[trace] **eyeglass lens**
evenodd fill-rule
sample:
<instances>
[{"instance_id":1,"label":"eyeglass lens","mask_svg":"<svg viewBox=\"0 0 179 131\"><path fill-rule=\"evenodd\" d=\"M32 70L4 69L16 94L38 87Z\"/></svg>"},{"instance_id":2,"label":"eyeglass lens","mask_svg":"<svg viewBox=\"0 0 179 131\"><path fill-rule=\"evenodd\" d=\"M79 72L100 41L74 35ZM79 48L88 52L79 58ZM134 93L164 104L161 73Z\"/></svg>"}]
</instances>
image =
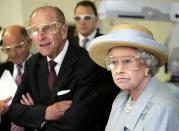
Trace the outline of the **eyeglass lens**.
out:
<instances>
[{"instance_id":1,"label":"eyeglass lens","mask_svg":"<svg viewBox=\"0 0 179 131\"><path fill-rule=\"evenodd\" d=\"M25 43L25 40L20 43L15 45L4 47L2 47L2 51L6 53L8 53L12 51L13 50L14 51L15 49L15 51L24 47Z\"/></svg>"},{"instance_id":2,"label":"eyeglass lens","mask_svg":"<svg viewBox=\"0 0 179 131\"><path fill-rule=\"evenodd\" d=\"M105 60L106 68L107 66L108 70L112 70L110 71L114 70L119 66L123 68L123 69L130 70L137 70L139 66L140 60L139 62L139 57L106 57Z\"/></svg>"},{"instance_id":3,"label":"eyeglass lens","mask_svg":"<svg viewBox=\"0 0 179 131\"><path fill-rule=\"evenodd\" d=\"M92 15L78 15L80 16L76 16L74 17L75 21L90 21L96 16Z\"/></svg>"},{"instance_id":4,"label":"eyeglass lens","mask_svg":"<svg viewBox=\"0 0 179 131\"><path fill-rule=\"evenodd\" d=\"M34 37L38 35L39 33L48 34L53 34L57 32L60 26L61 25L57 22L53 22L55 23L45 24L41 27L42 28L36 27L35 26L30 28L28 31L30 35Z\"/></svg>"}]
</instances>

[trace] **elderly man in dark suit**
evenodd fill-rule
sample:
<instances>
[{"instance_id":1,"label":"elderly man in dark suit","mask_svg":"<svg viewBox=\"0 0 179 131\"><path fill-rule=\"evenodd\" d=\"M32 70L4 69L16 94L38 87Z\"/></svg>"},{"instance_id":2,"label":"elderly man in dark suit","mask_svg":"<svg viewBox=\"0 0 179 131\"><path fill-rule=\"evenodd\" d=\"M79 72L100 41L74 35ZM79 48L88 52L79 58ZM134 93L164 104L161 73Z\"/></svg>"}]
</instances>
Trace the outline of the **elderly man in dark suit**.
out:
<instances>
[{"instance_id":1,"label":"elderly man in dark suit","mask_svg":"<svg viewBox=\"0 0 179 131\"><path fill-rule=\"evenodd\" d=\"M13 77L15 81L18 79L16 79L18 76L18 68L20 65L21 69L20 68L21 75L24 71L24 68L25 62L31 55L30 51L32 43L32 42L25 28L21 26L17 25L13 25L6 28L2 35L2 42L3 42L1 50L2 49L8 56L8 61L5 63L0 64L0 77L4 71L5 70L9 70ZM3 100L0 100L0 111L1 117L0 130L3 131L13 131L12 127L11 126L11 122L7 114L7 111L9 107L8 102L8 101L12 99L10 97ZM8 80L7 81L8 83Z\"/></svg>"},{"instance_id":2,"label":"elderly man in dark suit","mask_svg":"<svg viewBox=\"0 0 179 131\"><path fill-rule=\"evenodd\" d=\"M59 8L51 6L43 6L45 7L40 7L33 11L30 18L30 26L28 30L35 42L39 53L34 55L26 62L26 66L21 85L19 86L9 110L9 114L12 121L22 126L35 128L40 131L97 131L96 122L96 117L98 105L99 104L98 97L102 88L105 88L106 85L113 86L111 82L106 80L106 71L101 68L91 61L88 55L88 52L82 48L71 43L67 40L67 32L68 28L65 22L65 17L63 13ZM22 95L28 92L33 100L33 103L28 103L28 99L23 98L22 102Z\"/></svg>"}]
</instances>

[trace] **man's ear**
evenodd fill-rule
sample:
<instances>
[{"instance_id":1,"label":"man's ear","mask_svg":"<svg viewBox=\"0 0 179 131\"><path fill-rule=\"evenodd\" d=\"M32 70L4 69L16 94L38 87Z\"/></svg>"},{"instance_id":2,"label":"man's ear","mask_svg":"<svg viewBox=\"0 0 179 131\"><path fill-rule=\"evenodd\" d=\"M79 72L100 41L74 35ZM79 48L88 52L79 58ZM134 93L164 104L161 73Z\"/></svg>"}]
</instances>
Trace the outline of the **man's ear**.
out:
<instances>
[{"instance_id":1,"label":"man's ear","mask_svg":"<svg viewBox=\"0 0 179 131\"><path fill-rule=\"evenodd\" d=\"M67 38L68 30L68 26L64 24L61 28L61 31L62 39L66 39Z\"/></svg>"},{"instance_id":2,"label":"man's ear","mask_svg":"<svg viewBox=\"0 0 179 131\"><path fill-rule=\"evenodd\" d=\"M30 38L27 39L28 47L31 48L32 46L32 39Z\"/></svg>"}]
</instances>

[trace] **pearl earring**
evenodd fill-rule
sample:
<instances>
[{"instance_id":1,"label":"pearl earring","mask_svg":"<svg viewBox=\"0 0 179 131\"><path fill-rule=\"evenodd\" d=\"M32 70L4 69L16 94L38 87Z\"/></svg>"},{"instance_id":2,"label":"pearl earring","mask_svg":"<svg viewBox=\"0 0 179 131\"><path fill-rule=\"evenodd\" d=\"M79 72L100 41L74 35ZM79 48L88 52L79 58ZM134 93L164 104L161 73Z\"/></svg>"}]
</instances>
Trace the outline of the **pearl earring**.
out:
<instances>
[{"instance_id":1,"label":"pearl earring","mask_svg":"<svg viewBox=\"0 0 179 131\"><path fill-rule=\"evenodd\" d=\"M148 76L148 72L146 70L144 76Z\"/></svg>"}]
</instances>

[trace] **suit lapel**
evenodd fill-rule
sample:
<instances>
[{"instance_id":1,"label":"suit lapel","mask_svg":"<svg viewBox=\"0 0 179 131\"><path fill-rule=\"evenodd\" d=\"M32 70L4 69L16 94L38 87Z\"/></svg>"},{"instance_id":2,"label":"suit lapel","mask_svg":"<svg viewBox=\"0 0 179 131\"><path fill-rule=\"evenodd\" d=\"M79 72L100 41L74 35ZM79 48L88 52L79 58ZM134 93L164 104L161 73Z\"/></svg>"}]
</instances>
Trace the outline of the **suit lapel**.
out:
<instances>
[{"instance_id":1,"label":"suit lapel","mask_svg":"<svg viewBox=\"0 0 179 131\"><path fill-rule=\"evenodd\" d=\"M70 74L71 74L72 70L72 66L75 62L76 60L76 56L75 49L74 49L72 44L69 44L69 46L65 57L63 61L59 72L54 84L53 90L52 90L50 98L49 103L53 103L54 100L56 96L58 91L63 89L62 88L62 87L65 82Z\"/></svg>"},{"instance_id":2,"label":"suit lapel","mask_svg":"<svg viewBox=\"0 0 179 131\"><path fill-rule=\"evenodd\" d=\"M149 102L151 99L156 90L157 89L155 88L160 86L156 84L158 84L156 80L154 79L156 78L152 78L149 82L147 86L146 85L145 89L137 101L136 105L135 105L133 110L130 115L127 119L126 122L126 127L131 130L134 130L136 125L140 118L145 117L143 116L147 114L149 109L151 108L152 104L153 103ZM151 82L152 81L154 82Z\"/></svg>"},{"instance_id":3,"label":"suit lapel","mask_svg":"<svg viewBox=\"0 0 179 131\"><path fill-rule=\"evenodd\" d=\"M50 95L50 91L48 87L48 66L47 62L46 57L42 57L42 59L40 59L39 64L37 71L38 84L39 90L39 91L40 100L45 106L49 100Z\"/></svg>"},{"instance_id":4,"label":"suit lapel","mask_svg":"<svg viewBox=\"0 0 179 131\"><path fill-rule=\"evenodd\" d=\"M10 70L8 71L12 74L10 75L13 75L14 64L12 62L8 62L4 64L5 69L4 67L3 70L2 74L4 71L5 70Z\"/></svg>"},{"instance_id":5,"label":"suit lapel","mask_svg":"<svg viewBox=\"0 0 179 131\"><path fill-rule=\"evenodd\" d=\"M15 64L11 63L9 65L9 70L12 75L13 73L13 71L14 65Z\"/></svg>"}]
</instances>

